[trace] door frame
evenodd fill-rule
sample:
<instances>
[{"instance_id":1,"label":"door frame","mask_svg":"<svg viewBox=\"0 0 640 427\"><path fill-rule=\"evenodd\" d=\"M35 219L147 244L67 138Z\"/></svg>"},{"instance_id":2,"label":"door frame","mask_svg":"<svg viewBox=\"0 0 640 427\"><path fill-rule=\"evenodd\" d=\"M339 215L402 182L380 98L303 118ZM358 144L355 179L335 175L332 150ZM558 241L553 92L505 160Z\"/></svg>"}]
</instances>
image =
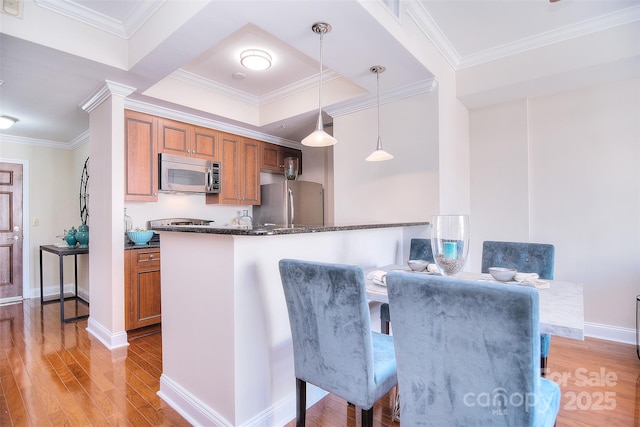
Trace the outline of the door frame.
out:
<instances>
[{"instance_id":1,"label":"door frame","mask_svg":"<svg viewBox=\"0 0 640 427\"><path fill-rule=\"evenodd\" d=\"M30 196L29 191L30 185L29 160L0 157L0 162L7 163L21 164L23 168L23 210L22 214L23 234L23 284L22 297L23 299L32 298L31 286L30 267L31 263L30 252L30 229L31 225L29 220L30 216L29 211L29 204ZM38 291L34 290L34 298Z\"/></svg>"}]
</instances>

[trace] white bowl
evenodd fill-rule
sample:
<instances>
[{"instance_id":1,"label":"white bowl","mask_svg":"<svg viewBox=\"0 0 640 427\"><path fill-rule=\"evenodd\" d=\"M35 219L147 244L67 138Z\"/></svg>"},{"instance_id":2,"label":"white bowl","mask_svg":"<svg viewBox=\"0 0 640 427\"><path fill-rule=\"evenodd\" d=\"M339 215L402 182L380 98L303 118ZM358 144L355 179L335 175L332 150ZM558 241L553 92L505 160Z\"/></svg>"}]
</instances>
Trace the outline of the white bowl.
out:
<instances>
[{"instance_id":1,"label":"white bowl","mask_svg":"<svg viewBox=\"0 0 640 427\"><path fill-rule=\"evenodd\" d=\"M154 231L128 231L127 233L129 240L133 242L136 245L144 245L154 236Z\"/></svg>"},{"instance_id":2,"label":"white bowl","mask_svg":"<svg viewBox=\"0 0 640 427\"><path fill-rule=\"evenodd\" d=\"M517 270L513 268L495 267L490 267L489 272L495 280L503 282L507 282L513 280L517 272Z\"/></svg>"},{"instance_id":3,"label":"white bowl","mask_svg":"<svg viewBox=\"0 0 640 427\"><path fill-rule=\"evenodd\" d=\"M408 264L411 270L414 271L421 272L425 270L429 264L428 261L422 260L408 260Z\"/></svg>"}]
</instances>

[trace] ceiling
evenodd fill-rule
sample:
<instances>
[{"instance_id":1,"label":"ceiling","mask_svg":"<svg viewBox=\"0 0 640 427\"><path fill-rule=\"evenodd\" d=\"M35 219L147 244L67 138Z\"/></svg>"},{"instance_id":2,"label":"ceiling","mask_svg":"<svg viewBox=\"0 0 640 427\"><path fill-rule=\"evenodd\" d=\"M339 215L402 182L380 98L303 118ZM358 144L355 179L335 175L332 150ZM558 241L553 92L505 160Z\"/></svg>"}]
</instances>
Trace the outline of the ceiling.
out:
<instances>
[{"instance_id":1,"label":"ceiling","mask_svg":"<svg viewBox=\"0 0 640 427\"><path fill-rule=\"evenodd\" d=\"M380 77L381 100L430 90L434 75L400 43L358 1L199 1L195 2L131 0L23 0L15 11L15 1L0 0L6 7L0 19L0 113L20 119L12 129L1 131L3 140L69 148L85 142L90 121L80 106L107 80L136 88L126 101L143 110L145 105L169 109L182 117L236 126L294 144L313 130L317 116L320 45L318 36L311 31L312 23L325 20L334 29L324 37L323 107L329 110L359 102L370 107L375 100L376 80L369 67L380 64L388 68ZM370 0L367 7L384 7L390 15L413 20L424 35L432 40L448 63L456 70L466 70L576 37L599 32L640 19L640 0L563 0L552 3L546 0L498 0L418 1ZM238 53L247 47L265 49L274 56L271 69L260 72L245 70L239 63Z\"/></svg>"}]
</instances>

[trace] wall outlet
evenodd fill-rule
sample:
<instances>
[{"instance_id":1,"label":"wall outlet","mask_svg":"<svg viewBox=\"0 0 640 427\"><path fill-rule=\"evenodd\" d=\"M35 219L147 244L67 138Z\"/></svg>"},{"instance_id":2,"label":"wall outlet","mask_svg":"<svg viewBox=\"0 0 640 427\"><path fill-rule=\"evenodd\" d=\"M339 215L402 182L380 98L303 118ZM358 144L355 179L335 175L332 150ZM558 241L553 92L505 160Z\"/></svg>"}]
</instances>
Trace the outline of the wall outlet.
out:
<instances>
[{"instance_id":1,"label":"wall outlet","mask_svg":"<svg viewBox=\"0 0 640 427\"><path fill-rule=\"evenodd\" d=\"M32 226L37 227L35 226L39 226L39 218L33 218L32 221Z\"/></svg>"},{"instance_id":2,"label":"wall outlet","mask_svg":"<svg viewBox=\"0 0 640 427\"><path fill-rule=\"evenodd\" d=\"M0 12L17 18L22 18L23 12L23 0L0 0Z\"/></svg>"}]
</instances>

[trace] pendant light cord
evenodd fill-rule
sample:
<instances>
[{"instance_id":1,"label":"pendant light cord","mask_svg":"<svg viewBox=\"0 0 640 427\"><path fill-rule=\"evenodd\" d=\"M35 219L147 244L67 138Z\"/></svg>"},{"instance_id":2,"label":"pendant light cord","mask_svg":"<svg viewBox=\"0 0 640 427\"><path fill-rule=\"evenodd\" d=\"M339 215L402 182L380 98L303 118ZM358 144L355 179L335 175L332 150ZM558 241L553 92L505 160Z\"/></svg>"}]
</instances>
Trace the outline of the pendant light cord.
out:
<instances>
[{"instance_id":1,"label":"pendant light cord","mask_svg":"<svg viewBox=\"0 0 640 427\"><path fill-rule=\"evenodd\" d=\"M324 130L322 118L322 91L323 81L322 83L323 77L323 37L326 30L322 28L320 30L320 71L319 94L319 107L318 105L319 112L317 130Z\"/></svg>"},{"instance_id":2,"label":"pendant light cord","mask_svg":"<svg viewBox=\"0 0 640 427\"><path fill-rule=\"evenodd\" d=\"M378 134L377 149L381 149L380 128L380 101L379 80L379 76L380 72L378 71L376 72L377 86L377 132Z\"/></svg>"}]
</instances>

